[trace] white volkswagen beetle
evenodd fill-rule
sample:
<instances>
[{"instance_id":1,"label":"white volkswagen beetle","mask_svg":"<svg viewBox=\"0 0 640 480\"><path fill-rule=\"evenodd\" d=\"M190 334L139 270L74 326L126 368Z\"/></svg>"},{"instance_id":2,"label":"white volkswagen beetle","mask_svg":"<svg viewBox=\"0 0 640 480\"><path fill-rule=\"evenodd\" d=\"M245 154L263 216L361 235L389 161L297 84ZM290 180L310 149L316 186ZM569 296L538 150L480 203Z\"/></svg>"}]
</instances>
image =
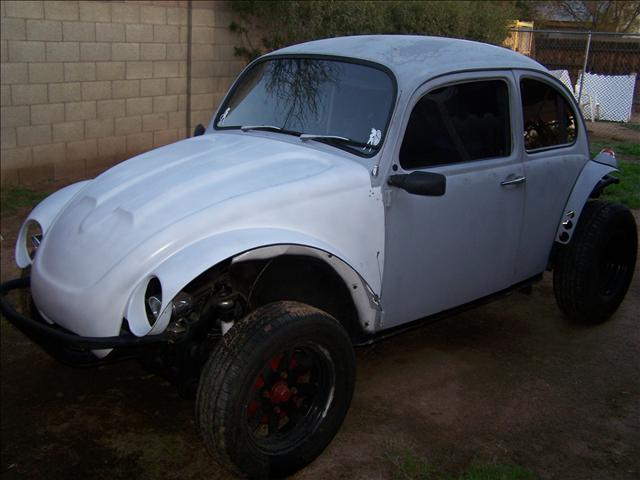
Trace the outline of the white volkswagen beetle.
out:
<instances>
[{"instance_id":1,"label":"white volkswagen beetle","mask_svg":"<svg viewBox=\"0 0 640 480\"><path fill-rule=\"evenodd\" d=\"M616 158L609 150L590 160L587 132L575 99L544 67L526 57L502 48L463 40L410 36L359 36L316 41L282 49L255 60L240 75L207 128L199 126L197 136L139 155L90 180L70 185L46 199L31 212L19 233L15 261L31 275L2 285L2 312L58 359L75 364L98 363L136 354L148 368L173 379L184 393L197 392L196 415L207 448L224 465L249 476L286 475L306 465L321 453L340 427L353 395L355 371L353 347L536 282L547 269L553 269L555 294L562 311L573 320L594 324L609 319L623 299L633 275L637 249L637 231L633 217L624 207L594 200L608 184L615 182ZM4 296L9 290L30 287L34 308L30 317L17 312Z\"/></svg>"}]
</instances>

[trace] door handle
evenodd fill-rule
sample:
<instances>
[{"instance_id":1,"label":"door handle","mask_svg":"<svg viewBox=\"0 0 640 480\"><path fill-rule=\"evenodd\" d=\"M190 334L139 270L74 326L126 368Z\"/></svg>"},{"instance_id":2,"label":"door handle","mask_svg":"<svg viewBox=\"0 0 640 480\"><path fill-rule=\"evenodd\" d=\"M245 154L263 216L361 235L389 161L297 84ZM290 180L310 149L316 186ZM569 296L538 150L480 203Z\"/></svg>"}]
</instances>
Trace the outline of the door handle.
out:
<instances>
[{"instance_id":1,"label":"door handle","mask_svg":"<svg viewBox=\"0 0 640 480\"><path fill-rule=\"evenodd\" d=\"M525 182L526 178L525 176L511 176L511 174L508 178L501 182L502 187L503 186L516 185Z\"/></svg>"}]
</instances>

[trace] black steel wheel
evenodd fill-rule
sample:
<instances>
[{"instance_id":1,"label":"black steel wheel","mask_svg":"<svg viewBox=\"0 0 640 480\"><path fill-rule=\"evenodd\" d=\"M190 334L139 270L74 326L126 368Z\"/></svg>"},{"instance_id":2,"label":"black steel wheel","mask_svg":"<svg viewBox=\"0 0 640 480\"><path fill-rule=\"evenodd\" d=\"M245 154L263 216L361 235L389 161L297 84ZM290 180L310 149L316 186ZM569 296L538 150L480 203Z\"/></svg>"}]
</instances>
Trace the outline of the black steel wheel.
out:
<instances>
[{"instance_id":1,"label":"black steel wheel","mask_svg":"<svg viewBox=\"0 0 640 480\"><path fill-rule=\"evenodd\" d=\"M355 378L355 363L353 349L348 334L336 320L324 312L296 302L277 302L258 309L236 324L215 349L203 370L198 391L196 409L198 424L208 449L221 464L239 473L255 477L276 477L291 474L309 463L323 451L340 427L351 400Z\"/></svg>"},{"instance_id":2,"label":"black steel wheel","mask_svg":"<svg viewBox=\"0 0 640 480\"><path fill-rule=\"evenodd\" d=\"M634 218L630 211L624 206L597 201L589 201L583 210L571 242L558 251L554 273L554 291L557 302L564 314L574 321L591 324L604 322L612 316L624 298L634 275L637 252L637 229Z\"/></svg>"}]
</instances>

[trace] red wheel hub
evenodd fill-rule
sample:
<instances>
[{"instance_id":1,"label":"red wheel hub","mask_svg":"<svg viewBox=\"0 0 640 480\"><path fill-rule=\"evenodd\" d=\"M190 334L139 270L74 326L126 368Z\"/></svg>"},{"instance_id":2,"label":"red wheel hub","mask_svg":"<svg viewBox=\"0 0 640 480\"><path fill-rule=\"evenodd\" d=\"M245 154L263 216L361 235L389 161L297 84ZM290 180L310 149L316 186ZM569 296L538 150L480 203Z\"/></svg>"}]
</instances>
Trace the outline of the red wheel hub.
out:
<instances>
[{"instance_id":1,"label":"red wheel hub","mask_svg":"<svg viewBox=\"0 0 640 480\"><path fill-rule=\"evenodd\" d=\"M291 395L291 392L286 382L281 380L274 384L271 390L270 394L270 398L273 403L283 403L288 401Z\"/></svg>"}]
</instances>

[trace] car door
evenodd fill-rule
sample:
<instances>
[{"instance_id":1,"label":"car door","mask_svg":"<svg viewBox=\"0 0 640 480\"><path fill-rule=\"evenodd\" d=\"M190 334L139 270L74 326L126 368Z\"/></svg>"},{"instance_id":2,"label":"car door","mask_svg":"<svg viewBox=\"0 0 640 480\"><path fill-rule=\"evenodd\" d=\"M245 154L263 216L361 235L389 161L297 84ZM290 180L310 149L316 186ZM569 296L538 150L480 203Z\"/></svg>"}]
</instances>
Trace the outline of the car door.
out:
<instances>
[{"instance_id":1,"label":"car door","mask_svg":"<svg viewBox=\"0 0 640 480\"><path fill-rule=\"evenodd\" d=\"M522 104L523 160L526 178L524 223L516 277L521 280L542 272L547 266L551 250L567 199L580 172L589 159L587 135L570 93L555 79L537 72L524 71L516 73Z\"/></svg>"},{"instance_id":2,"label":"car door","mask_svg":"<svg viewBox=\"0 0 640 480\"><path fill-rule=\"evenodd\" d=\"M522 224L525 180L520 152L521 144L512 125L518 114L517 88L511 71L492 72L454 75L427 83L415 93L406 111L402 129L403 133L396 146L389 175L406 175L415 172L428 172L443 175L446 179L446 190L442 196L411 194L401 188L390 187L387 196L384 270L381 303L383 311L383 328L389 328L470 302L508 287L513 284L519 240Z\"/></svg>"}]
</instances>

